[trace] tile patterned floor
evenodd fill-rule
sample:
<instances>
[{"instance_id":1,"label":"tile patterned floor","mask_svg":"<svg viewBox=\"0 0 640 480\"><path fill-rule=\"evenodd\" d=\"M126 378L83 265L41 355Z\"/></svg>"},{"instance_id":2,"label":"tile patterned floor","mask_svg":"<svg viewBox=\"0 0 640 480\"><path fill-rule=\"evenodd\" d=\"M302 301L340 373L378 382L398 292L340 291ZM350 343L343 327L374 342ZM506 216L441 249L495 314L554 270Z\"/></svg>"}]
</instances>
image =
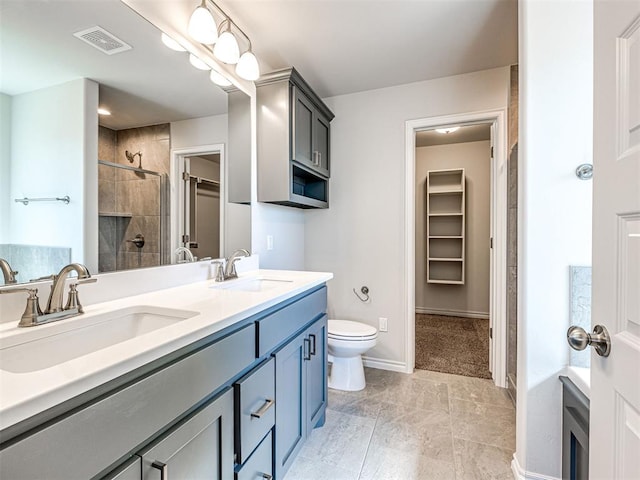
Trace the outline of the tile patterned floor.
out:
<instances>
[{"instance_id":1,"label":"tile patterned floor","mask_svg":"<svg viewBox=\"0 0 640 480\"><path fill-rule=\"evenodd\" d=\"M505 390L495 387L490 380L419 370L411 375L366 368L367 388L360 392L343 392L330 390L326 425L313 431L284 480L456 480L513 479L510 464L515 447L515 410Z\"/></svg>"}]
</instances>

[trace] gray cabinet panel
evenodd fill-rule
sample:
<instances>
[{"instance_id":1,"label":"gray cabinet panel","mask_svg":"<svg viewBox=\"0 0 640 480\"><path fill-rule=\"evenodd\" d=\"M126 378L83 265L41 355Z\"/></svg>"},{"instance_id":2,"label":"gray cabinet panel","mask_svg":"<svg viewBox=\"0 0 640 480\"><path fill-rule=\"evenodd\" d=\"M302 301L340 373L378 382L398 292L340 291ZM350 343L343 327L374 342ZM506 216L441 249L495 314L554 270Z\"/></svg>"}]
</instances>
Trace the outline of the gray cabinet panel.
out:
<instances>
[{"instance_id":1,"label":"gray cabinet panel","mask_svg":"<svg viewBox=\"0 0 640 480\"><path fill-rule=\"evenodd\" d=\"M228 190L228 200L233 203L250 204L251 200L251 116L250 97L239 90L228 91L228 150L227 154Z\"/></svg>"},{"instance_id":2,"label":"gray cabinet panel","mask_svg":"<svg viewBox=\"0 0 640 480\"><path fill-rule=\"evenodd\" d=\"M306 349L307 343L302 340L306 337L301 334L275 353L276 371L276 398L275 461L276 478L282 478L291 465L297 453L302 446L305 435L304 408L304 387L306 378L305 359L308 353Z\"/></svg>"},{"instance_id":3,"label":"gray cabinet panel","mask_svg":"<svg viewBox=\"0 0 640 480\"><path fill-rule=\"evenodd\" d=\"M141 452L142 462L142 480L159 480L168 478L225 480L231 478L233 470L233 448L232 444L233 428L233 390L227 389L224 393L175 427L151 446L148 450ZM165 474L160 473L164 468Z\"/></svg>"},{"instance_id":4,"label":"gray cabinet panel","mask_svg":"<svg viewBox=\"0 0 640 480\"><path fill-rule=\"evenodd\" d=\"M264 318L257 321L258 350L257 355L259 357L263 356L271 351L277 346L294 334L303 326L326 311L326 287L323 287L298 301Z\"/></svg>"},{"instance_id":5,"label":"gray cabinet panel","mask_svg":"<svg viewBox=\"0 0 640 480\"><path fill-rule=\"evenodd\" d=\"M307 374L306 381L306 405L307 435L319 423L323 422L326 409L327 401L327 316L325 315L311 326L307 331L307 336L310 340L310 354L306 357L310 359L306 363Z\"/></svg>"},{"instance_id":6,"label":"gray cabinet panel","mask_svg":"<svg viewBox=\"0 0 640 480\"><path fill-rule=\"evenodd\" d=\"M102 480L141 480L141 475L142 468L141 466L142 462L140 456L134 456L128 461L113 472L102 478Z\"/></svg>"},{"instance_id":7,"label":"gray cabinet panel","mask_svg":"<svg viewBox=\"0 0 640 480\"><path fill-rule=\"evenodd\" d=\"M66 480L77 478L89 478L109 467L209 395L239 372L248 367L255 359L255 326L251 324L205 348L75 413L0 451L0 478Z\"/></svg>"},{"instance_id":8,"label":"gray cabinet panel","mask_svg":"<svg viewBox=\"0 0 640 480\"><path fill-rule=\"evenodd\" d=\"M234 384L234 388L236 407L236 435L235 439L237 459L237 463L243 463L266 434L273 426L275 422L275 360L271 357L267 362L255 369L249 374Z\"/></svg>"},{"instance_id":9,"label":"gray cabinet panel","mask_svg":"<svg viewBox=\"0 0 640 480\"><path fill-rule=\"evenodd\" d=\"M325 176L329 177L330 171L330 124L327 119L316 112L314 119L314 149L317 153L317 164L315 168L318 172Z\"/></svg>"},{"instance_id":10,"label":"gray cabinet panel","mask_svg":"<svg viewBox=\"0 0 640 480\"><path fill-rule=\"evenodd\" d=\"M299 162L307 165L313 168L313 151L314 107L302 92L294 86L291 86L294 107L293 114L293 134L292 159Z\"/></svg>"},{"instance_id":11,"label":"gray cabinet panel","mask_svg":"<svg viewBox=\"0 0 640 480\"><path fill-rule=\"evenodd\" d=\"M262 441L243 467L236 473L235 480L264 480L273 477L273 440L271 431Z\"/></svg>"}]
</instances>

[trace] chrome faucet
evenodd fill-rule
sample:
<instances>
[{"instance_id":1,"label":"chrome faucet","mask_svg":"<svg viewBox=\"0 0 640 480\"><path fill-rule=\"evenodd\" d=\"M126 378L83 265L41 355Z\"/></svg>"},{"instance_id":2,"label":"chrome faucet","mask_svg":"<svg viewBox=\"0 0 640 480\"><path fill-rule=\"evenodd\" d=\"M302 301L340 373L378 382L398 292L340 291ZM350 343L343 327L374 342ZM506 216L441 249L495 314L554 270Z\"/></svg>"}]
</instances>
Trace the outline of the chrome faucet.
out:
<instances>
[{"instance_id":1,"label":"chrome faucet","mask_svg":"<svg viewBox=\"0 0 640 480\"><path fill-rule=\"evenodd\" d=\"M182 253L186 254L185 255L185 260L182 262L192 262L196 261L192 253L189 248L183 246L179 246L174 252L174 254L178 256ZM183 263L179 260L178 258L178 263Z\"/></svg>"},{"instance_id":2,"label":"chrome faucet","mask_svg":"<svg viewBox=\"0 0 640 480\"><path fill-rule=\"evenodd\" d=\"M14 271L11 267L7 260L0 258L0 269L2 272L4 279L4 284L14 284L18 282L15 277L18 273L18 271Z\"/></svg>"},{"instance_id":3,"label":"chrome faucet","mask_svg":"<svg viewBox=\"0 0 640 480\"><path fill-rule=\"evenodd\" d=\"M86 280L92 278L86 266L78 263L73 263L63 267L59 273L53 277L53 281L46 309L43 313L48 314L55 313L63 311L63 296L66 278L74 270L77 274L78 280L84 280L86 281L77 283L86 283L95 282L97 279ZM75 289L72 287L70 294L74 293ZM82 313L81 307L80 305L78 313Z\"/></svg>"},{"instance_id":4,"label":"chrome faucet","mask_svg":"<svg viewBox=\"0 0 640 480\"><path fill-rule=\"evenodd\" d=\"M224 272L224 280L230 279L237 278L237 273L235 263L238 260L242 257L247 257L251 255L246 249L239 249L234 252L231 255L226 261Z\"/></svg>"}]
</instances>

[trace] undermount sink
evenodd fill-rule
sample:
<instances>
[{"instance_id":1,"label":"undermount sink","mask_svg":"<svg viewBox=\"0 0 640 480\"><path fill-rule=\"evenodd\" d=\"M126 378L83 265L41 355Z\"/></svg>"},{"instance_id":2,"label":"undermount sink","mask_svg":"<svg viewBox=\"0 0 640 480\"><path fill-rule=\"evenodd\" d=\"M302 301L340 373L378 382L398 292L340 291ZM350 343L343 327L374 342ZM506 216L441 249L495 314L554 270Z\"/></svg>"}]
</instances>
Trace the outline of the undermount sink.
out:
<instances>
[{"instance_id":1,"label":"undermount sink","mask_svg":"<svg viewBox=\"0 0 640 480\"><path fill-rule=\"evenodd\" d=\"M0 344L0 369L14 373L28 373L51 367L117 344L175 324L198 314L197 312L149 306L133 306L100 314L75 317L72 323L48 324L52 326L46 330L38 330L43 327L30 327L29 331L13 337L13 344L6 346Z\"/></svg>"},{"instance_id":2,"label":"undermount sink","mask_svg":"<svg viewBox=\"0 0 640 480\"><path fill-rule=\"evenodd\" d=\"M290 283L292 283L292 280L282 278L260 277L250 277L231 281L227 283L222 282L214 285L212 288L216 288L236 291L257 292L261 292L270 290L281 287Z\"/></svg>"}]
</instances>

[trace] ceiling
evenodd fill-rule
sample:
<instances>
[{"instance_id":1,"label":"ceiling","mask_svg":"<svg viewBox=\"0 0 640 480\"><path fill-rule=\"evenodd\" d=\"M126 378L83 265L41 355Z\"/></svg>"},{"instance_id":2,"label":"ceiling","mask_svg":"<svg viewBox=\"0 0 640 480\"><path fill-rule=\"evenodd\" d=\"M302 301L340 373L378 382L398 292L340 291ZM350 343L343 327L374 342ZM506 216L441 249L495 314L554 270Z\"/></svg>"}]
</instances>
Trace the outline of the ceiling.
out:
<instances>
[{"instance_id":1,"label":"ceiling","mask_svg":"<svg viewBox=\"0 0 640 480\"><path fill-rule=\"evenodd\" d=\"M499 67L517 63L517 0L219 0L218 4L230 14L249 36L263 71L294 66L321 97L328 97Z\"/></svg>"},{"instance_id":2,"label":"ceiling","mask_svg":"<svg viewBox=\"0 0 640 480\"><path fill-rule=\"evenodd\" d=\"M481 124L477 125L462 126L454 132L448 133L442 133L438 132L434 129L430 130L418 131L416 134L416 147L424 147L428 146L452 144L472 142L490 140L491 136L491 124Z\"/></svg>"},{"instance_id":3,"label":"ceiling","mask_svg":"<svg viewBox=\"0 0 640 480\"><path fill-rule=\"evenodd\" d=\"M517 0L218 0L219 4L249 36L263 72L294 65L322 98L482 70L517 63ZM119 115L101 119L102 124L117 129L226 113L226 95L209 81L207 74L189 66L186 54L169 51L159 40L159 31L118 0L0 0L0 92L13 95L83 77L100 82L100 101ZM97 25L102 27L132 46L132 50L109 56L73 37L73 33ZM154 0L158 8L170 10L175 2L196 6L201 0Z\"/></svg>"}]
</instances>

